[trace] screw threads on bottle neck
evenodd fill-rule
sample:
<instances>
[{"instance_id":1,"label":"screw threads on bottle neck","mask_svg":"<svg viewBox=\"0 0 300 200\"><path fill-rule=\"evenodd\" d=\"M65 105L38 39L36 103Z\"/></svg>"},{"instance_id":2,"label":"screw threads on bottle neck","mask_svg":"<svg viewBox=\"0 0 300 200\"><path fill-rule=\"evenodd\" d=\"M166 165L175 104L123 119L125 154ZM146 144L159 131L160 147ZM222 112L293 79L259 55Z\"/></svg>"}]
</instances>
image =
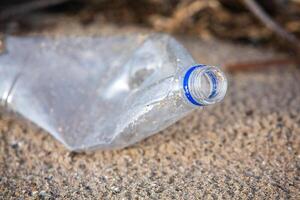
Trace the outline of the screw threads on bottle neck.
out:
<instances>
[{"instance_id":1,"label":"screw threads on bottle neck","mask_svg":"<svg viewBox=\"0 0 300 200\"><path fill-rule=\"evenodd\" d=\"M224 98L227 88L227 81L225 76L218 68L210 66L202 65L198 65L192 67L187 70L184 76L183 83L184 92L186 97L190 103L197 106L201 106L208 105L216 103L220 101Z\"/></svg>"}]
</instances>

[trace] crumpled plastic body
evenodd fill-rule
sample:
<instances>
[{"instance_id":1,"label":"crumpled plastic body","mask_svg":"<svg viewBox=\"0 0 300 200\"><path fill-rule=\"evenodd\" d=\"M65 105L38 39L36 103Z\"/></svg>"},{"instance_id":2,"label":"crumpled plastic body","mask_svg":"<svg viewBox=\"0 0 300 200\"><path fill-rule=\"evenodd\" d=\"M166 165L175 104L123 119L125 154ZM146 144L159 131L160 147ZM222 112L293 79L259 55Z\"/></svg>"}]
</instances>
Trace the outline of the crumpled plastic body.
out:
<instances>
[{"instance_id":1,"label":"crumpled plastic body","mask_svg":"<svg viewBox=\"0 0 300 200\"><path fill-rule=\"evenodd\" d=\"M174 39L168 35L160 34L143 35L139 34L105 37L62 37L58 38L42 37L7 37L5 41L6 49L0 56L0 97L2 107L15 112L47 131L71 150L82 150L99 148L103 149L120 148L130 145L165 128L184 116L196 107L190 100L182 83L187 70L196 63L187 51ZM210 80L202 80L200 89L202 95L211 95L221 83L216 84L217 76L207 76ZM226 86L225 89L215 102L220 100L225 96ZM198 93L196 91L189 96L195 99ZM210 87L211 81L215 84Z\"/></svg>"}]
</instances>

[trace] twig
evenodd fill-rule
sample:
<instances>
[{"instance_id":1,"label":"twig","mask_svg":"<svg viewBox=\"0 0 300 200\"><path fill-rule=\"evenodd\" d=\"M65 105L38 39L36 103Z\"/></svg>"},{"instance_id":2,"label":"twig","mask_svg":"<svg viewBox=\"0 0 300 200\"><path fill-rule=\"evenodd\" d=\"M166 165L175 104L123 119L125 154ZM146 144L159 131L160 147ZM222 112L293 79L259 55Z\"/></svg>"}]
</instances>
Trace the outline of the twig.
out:
<instances>
[{"instance_id":1,"label":"twig","mask_svg":"<svg viewBox=\"0 0 300 200\"><path fill-rule=\"evenodd\" d=\"M253 70L266 69L267 67L271 67L284 65L293 64L298 64L300 63L299 60L294 59L289 57L286 58L276 58L264 60L245 61L241 62L231 63L225 64L224 68L225 66L226 71L233 73L240 71L249 71Z\"/></svg>"},{"instance_id":2,"label":"twig","mask_svg":"<svg viewBox=\"0 0 300 200\"><path fill-rule=\"evenodd\" d=\"M244 2L248 9L260 20L271 30L279 36L289 42L292 46L296 47L298 52L300 52L300 43L299 39L295 36L293 34L289 33L277 23L267 14L265 12L258 3L253 0L244 0Z\"/></svg>"},{"instance_id":3,"label":"twig","mask_svg":"<svg viewBox=\"0 0 300 200\"><path fill-rule=\"evenodd\" d=\"M56 5L67 1L69 0L36 0L32 1L8 8L0 13L0 21L2 21L14 16L30 12L31 11L41 9L49 6Z\"/></svg>"}]
</instances>

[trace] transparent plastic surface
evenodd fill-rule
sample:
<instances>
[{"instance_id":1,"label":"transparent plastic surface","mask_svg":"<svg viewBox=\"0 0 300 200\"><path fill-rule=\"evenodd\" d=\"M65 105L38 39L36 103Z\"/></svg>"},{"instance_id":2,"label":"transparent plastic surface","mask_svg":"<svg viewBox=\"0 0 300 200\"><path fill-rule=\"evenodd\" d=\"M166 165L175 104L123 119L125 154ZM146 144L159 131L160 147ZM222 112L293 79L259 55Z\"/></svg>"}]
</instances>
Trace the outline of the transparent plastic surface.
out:
<instances>
[{"instance_id":1,"label":"transparent plastic surface","mask_svg":"<svg viewBox=\"0 0 300 200\"><path fill-rule=\"evenodd\" d=\"M0 105L6 109L14 111L50 133L71 150L80 150L100 148L105 149L125 147L151 135L165 128L178 120L194 109L221 101L226 93L227 83L225 76L218 68L201 65L197 65L189 53L174 39L168 35L160 34L143 35L139 34L105 37L67 37L59 38L37 37L7 37L5 41L6 51L0 55Z\"/></svg>"}]
</instances>

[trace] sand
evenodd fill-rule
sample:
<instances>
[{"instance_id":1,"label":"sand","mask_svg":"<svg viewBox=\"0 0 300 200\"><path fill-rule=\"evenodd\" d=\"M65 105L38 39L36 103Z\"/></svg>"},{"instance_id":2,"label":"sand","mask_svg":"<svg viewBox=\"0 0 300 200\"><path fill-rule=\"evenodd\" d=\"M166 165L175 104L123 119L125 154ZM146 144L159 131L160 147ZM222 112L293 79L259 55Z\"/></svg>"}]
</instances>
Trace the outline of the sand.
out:
<instances>
[{"instance_id":1,"label":"sand","mask_svg":"<svg viewBox=\"0 0 300 200\"><path fill-rule=\"evenodd\" d=\"M164 199L300 199L300 191L300 71L294 66L279 66L265 70L250 72L241 72L229 75L229 90L223 103L196 111L165 130L133 146L121 150L107 151L97 151L82 153L72 153L47 133L24 125L18 121L1 115L0 124L0 199ZM259 59L269 57L279 57L278 53L268 49L260 49L256 47L239 45L215 40L205 41L182 35L179 39L188 48L199 62L219 65L228 62ZM136 27L122 27L121 30L109 25L91 25L85 28L76 22L60 22L49 30L38 31L38 34L98 34L106 33L136 31Z\"/></svg>"}]
</instances>

